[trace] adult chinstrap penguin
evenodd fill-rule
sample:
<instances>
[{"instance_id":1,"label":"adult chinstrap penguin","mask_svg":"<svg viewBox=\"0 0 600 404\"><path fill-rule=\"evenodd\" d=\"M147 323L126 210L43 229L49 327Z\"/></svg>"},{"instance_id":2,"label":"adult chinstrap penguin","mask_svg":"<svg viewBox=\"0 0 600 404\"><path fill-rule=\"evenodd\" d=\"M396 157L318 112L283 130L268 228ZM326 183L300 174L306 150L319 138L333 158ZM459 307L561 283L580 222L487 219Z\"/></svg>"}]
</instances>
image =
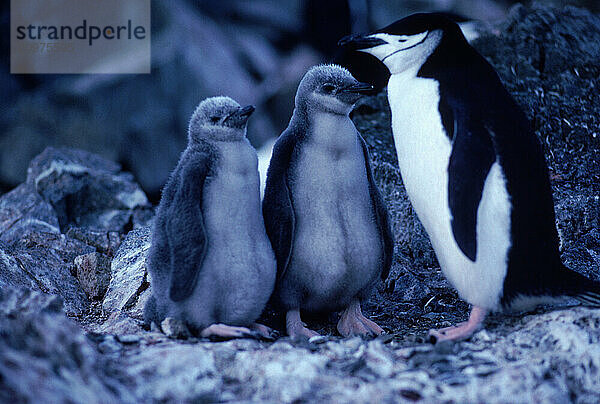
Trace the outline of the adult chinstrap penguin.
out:
<instances>
[{"instance_id":1,"label":"adult chinstrap penguin","mask_svg":"<svg viewBox=\"0 0 600 404\"><path fill-rule=\"evenodd\" d=\"M248 118L254 110L253 106L242 107L229 97L212 97L200 103L190 120L187 146L164 188L154 224L152 240L147 262L151 277L152 295L145 308L145 321L160 324L167 316L183 322L194 332L202 336L235 337L251 335L252 328L264 336L269 334L269 328L255 323L265 306L273 290L276 273L275 258L265 231L260 202L256 152L245 137Z\"/></svg>"},{"instance_id":2,"label":"adult chinstrap penguin","mask_svg":"<svg viewBox=\"0 0 600 404\"><path fill-rule=\"evenodd\" d=\"M600 285L565 267L561 261L550 182L541 146L525 115L504 87L492 66L467 43L457 24L440 14L413 14L374 33L343 38L339 44L376 56L389 70L388 97L392 115L392 129L402 178L413 207L428 233L444 274L465 300L473 305L469 321L458 326L430 332L433 340L461 339L470 336L482 322L489 310L520 310L564 296L575 297L585 304L597 307L600 303Z\"/></svg>"},{"instance_id":3,"label":"adult chinstrap penguin","mask_svg":"<svg viewBox=\"0 0 600 404\"><path fill-rule=\"evenodd\" d=\"M357 82L347 70L335 65L320 65L309 70L300 83L295 100L295 109L289 125L276 142L268 171L263 207L266 228L277 259L278 276L273 300L276 307L286 314L286 327L289 335L310 337L318 334L304 326L300 317L300 310L311 312L329 312L343 310L337 329L343 335L379 335L383 330L361 313L361 305L369 296L372 289L381 278L386 278L391 265L393 252L393 237L385 204L374 181L366 145L349 116L355 102L372 86Z\"/></svg>"}]
</instances>

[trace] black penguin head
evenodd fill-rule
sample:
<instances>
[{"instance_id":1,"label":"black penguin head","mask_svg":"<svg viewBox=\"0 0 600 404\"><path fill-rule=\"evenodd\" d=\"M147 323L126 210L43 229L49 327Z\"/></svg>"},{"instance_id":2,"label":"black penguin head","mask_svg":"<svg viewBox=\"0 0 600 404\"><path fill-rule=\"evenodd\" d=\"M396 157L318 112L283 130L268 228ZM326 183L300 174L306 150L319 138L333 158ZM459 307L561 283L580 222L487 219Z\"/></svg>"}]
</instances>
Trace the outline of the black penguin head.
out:
<instances>
[{"instance_id":1,"label":"black penguin head","mask_svg":"<svg viewBox=\"0 0 600 404\"><path fill-rule=\"evenodd\" d=\"M318 111L344 115L348 115L352 109L353 105L366 93L370 92L373 88L371 85L358 82L351 74L348 70L338 65L331 64L329 65L320 65L312 67L304 76L299 85L296 95L295 102L297 108L303 109L314 112Z\"/></svg>"},{"instance_id":2,"label":"black penguin head","mask_svg":"<svg viewBox=\"0 0 600 404\"><path fill-rule=\"evenodd\" d=\"M216 140L235 140L245 137L247 122L255 108L250 105L242 108L237 102L228 97L221 96L204 99L197 107L190 120L188 133L190 141L197 139Z\"/></svg>"},{"instance_id":3,"label":"black penguin head","mask_svg":"<svg viewBox=\"0 0 600 404\"><path fill-rule=\"evenodd\" d=\"M339 41L339 45L370 54L376 57L386 65L392 74L400 73L412 68L418 70L439 45L447 47L468 45L457 23L441 13L418 13L399 20L379 30L369 34L355 35L346 37Z\"/></svg>"}]
</instances>

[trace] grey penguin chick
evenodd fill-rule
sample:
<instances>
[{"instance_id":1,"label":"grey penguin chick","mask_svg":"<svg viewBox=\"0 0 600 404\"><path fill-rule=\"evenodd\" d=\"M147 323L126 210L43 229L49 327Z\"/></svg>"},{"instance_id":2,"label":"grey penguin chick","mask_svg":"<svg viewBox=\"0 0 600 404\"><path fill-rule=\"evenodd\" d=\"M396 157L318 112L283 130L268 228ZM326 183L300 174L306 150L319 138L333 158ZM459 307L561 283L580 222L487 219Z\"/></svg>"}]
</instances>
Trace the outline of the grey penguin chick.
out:
<instances>
[{"instance_id":1,"label":"grey penguin chick","mask_svg":"<svg viewBox=\"0 0 600 404\"><path fill-rule=\"evenodd\" d=\"M366 144L348 116L355 103L371 86L357 81L346 69L336 65L320 65L310 69L301 81L296 94L294 111L289 125L276 142L268 171L263 207L266 229L277 259L277 278L273 301L275 307L286 313L287 335L311 337L319 334L305 327L300 318L300 310L312 312L327 312L344 310L337 326L341 335L378 335L384 330L361 314L361 303L367 299L378 280L388 276L393 254L393 237L385 204L374 182Z\"/></svg>"},{"instance_id":2,"label":"grey penguin chick","mask_svg":"<svg viewBox=\"0 0 600 404\"><path fill-rule=\"evenodd\" d=\"M151 246L147 260L148 269L151 276L152 295L145 308L145 322L160 324L167 316L184 322L191 331L204 337L210 336L235 337L251 334L250 327L267 337L269 331L267 327L254 323L264 308L273 290L276 274L275 257L266 234L261 212L256 152L245 137L248 118L254 110L253 106L242 107L229 97L214 97L201 101L189 122L188 144L164 188L155 220Z\"/></svg>"}]
</instances>

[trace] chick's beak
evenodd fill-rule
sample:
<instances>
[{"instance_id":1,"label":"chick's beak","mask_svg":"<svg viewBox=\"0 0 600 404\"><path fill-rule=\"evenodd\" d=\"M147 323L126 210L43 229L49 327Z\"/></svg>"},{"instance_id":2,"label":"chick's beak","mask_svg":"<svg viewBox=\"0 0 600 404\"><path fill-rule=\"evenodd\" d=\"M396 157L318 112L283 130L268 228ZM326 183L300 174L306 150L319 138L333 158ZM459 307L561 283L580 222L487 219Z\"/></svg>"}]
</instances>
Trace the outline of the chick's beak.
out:
<instances>
[{"instance_id":1,"label":"chick's beak","mask_svg":"<svg viewBox=\"0 0 600 404\"><path fill-rule=\"evenodd\" d=\"M237 112L238 115L243 116L249 117L255 110L255 107L251 105L249 105L239 109Z\"/></svg>"},{"instance_id":2,"label":"chick's beak","mask_svg":"<svg viewBox=\"0 0 600 404\"><path fill-rule=\"evenodd\" d=\"M251 105L247 105L249 106L241 107L235 111L225 118L225 121L232 119L236 121L247 121L251 114L255 111L255 107Z\"/></svg>"},{"instance_id":3,"label":"chick's beak","mask_svg":"<svg viewBox=\"0 0 600 404\"><path fill-rule=\"evenodd\" d=\"M367 83L364 83L358 82L341 90L343 92L351 93L364 94L368 94L372 92L374 88L373 86Z\"/></svg>"}]
</instances>

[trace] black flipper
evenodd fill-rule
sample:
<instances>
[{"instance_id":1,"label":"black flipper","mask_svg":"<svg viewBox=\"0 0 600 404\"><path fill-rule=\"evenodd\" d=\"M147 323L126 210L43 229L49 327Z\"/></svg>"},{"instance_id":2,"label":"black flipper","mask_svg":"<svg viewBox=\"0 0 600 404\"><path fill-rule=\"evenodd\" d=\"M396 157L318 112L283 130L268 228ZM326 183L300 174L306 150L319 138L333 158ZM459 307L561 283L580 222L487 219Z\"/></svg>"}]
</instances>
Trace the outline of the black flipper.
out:
<instances>
[{"instance_id":1,"label":"black flipper","mask_svg":"<svg viewBox=\"0 0 600 404\"><path fill-rule=\"evenodd\" d=\"M451 111L452 120L453 143L448 168L448 201L452 217L451 224L454 237L460 249L470 260L475 261L477 253L477 245L476 232L478 207L481 199L486 178L496 158L492 139L492 135L477 117L468 116L461 110L455 109Z\"/></svg>"},{"instance_id":2,"label":"black flipper","mask_svg":"<svg viewBox=\"0 0 600 404\"><path fill-rule=\"evenodd\" d=\"M289 264L292 251L296 220L294 211L289 179L287 174L291 163L293 154L297 141L293 132L289 129L281 134L274 147L268 171L264 197L262 207L266 231L275 254L277 263L277 280L282 279Z\"/></svg>"},{"instance_id":3,"label":"black flipper","mask_svg":"<svg viewBox=\"0 0 600 404\"><path fill-rule=\"evenodd\" d=\"M505 95L510 102L510 97L504 89L492 67L470 46L458 31L458 36L444 36L443 41L430 56L419 71L418 76L437 80L440 98L439 107L442 124L448 137L453 143L448 169L449 178L448 189L448 201L452 218L451 225L454 237L461 251L472 261L476 261L477 249L476 230L477 212L483 189L490 168L496 159L495 133L491 133L486 125L490 125L490 115L502 117L504 126L513 116L502 108ZM500 94L500 100L491 97ZM505 128L493 128L501 131Z\"/></svg>"},{"instance_id":4,"label":"black flipper","mask_svg":"<svg viewBox=\"0 0 600 404\"><path fill-rule=\"evenodd\" d=\"M388 277L392 264L394 249L394 237L386 205L373 178L373 174L370 162L370 158L367 146L365 141L359 133L358 135L363 151L371 199L380 235L381 235L383 244L383 267L381 277L382 281Z\"/></svg>"},{"instance_id":5,"label":"black flipper","mask_svg":"<svg viewBox=\"0 0 600 404\"><path fill-rule=\"evenodd\" d=\"M178 176L177 186L169 210L166 225L171 262L170 298L174 301L180 301L189 297L194 289L207 249L207 239L202 212L203 190L204 184L210 168L209 154L199 153L176 172ZM190 243L191 238L194 242Z\"/></svg>"}]
</instances>

